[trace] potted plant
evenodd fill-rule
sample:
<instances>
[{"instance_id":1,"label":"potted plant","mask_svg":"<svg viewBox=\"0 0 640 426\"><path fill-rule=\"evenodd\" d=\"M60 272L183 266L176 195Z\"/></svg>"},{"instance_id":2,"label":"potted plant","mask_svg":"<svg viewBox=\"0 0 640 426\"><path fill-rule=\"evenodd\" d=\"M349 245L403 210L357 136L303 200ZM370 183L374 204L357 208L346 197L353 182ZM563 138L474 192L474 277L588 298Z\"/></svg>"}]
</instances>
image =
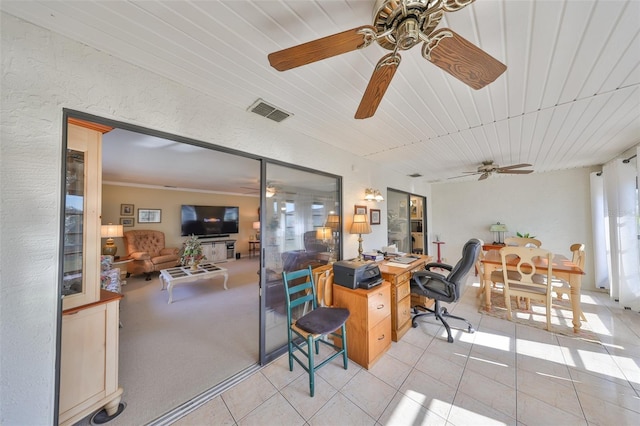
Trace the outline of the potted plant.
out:
<instances>
[{"instance_id":1,"label":"potted plant","mask_svg":"<svg viewBox=\"0 0 640 426\"><path fill-rule=\"evenodd\" d=\"M531 235L528 233L524 233L516 232L517 237L524 238L535 238L535 236Z\"/></svg>"},{"instance_id":2,"label":"potted plant","mask_svg":"<svg viewBox=\"0 0 640 426\"><path fill-rule=\"evenodd\" d=\"M189 266L193 269L197 269L198 264L202 261L207 259L203 254L202 247L198 237L192 234L183 244L181 252L181 264L184 266Z\"/></svg>"}]
</instances>

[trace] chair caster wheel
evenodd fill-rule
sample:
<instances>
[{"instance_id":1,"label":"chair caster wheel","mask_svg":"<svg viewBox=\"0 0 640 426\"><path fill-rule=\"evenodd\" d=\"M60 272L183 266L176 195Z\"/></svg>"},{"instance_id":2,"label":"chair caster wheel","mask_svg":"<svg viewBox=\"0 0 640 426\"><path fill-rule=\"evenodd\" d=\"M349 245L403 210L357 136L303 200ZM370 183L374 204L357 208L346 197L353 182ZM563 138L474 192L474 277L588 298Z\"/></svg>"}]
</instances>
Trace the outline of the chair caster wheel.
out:
<instances>
[{"instance_id":1,"label":"chair caster wheel","mask_svg":"<svg viewBox=\"0 0 640 426\"><path fill-rule=\"evenodd\" d=\"M476 331L475 330L473 327L469 326L468 328L468 332L471 334L472 334Z\"/></svg>"},{"instance_id":2,"label":"chair caster wheel","mask_svg":"<svg viewBox=\"0 0 640 426\"><path fill-rule=\"evenodd\" d=\"M454 341L454 339L450 336L449 335L447 339L448 343L453 343Z\"/></svg>"},{"instance_id":3,"label":"chair caster wheel","mask_svg":"<svg viewBox=\"0 0 640 426\"><path fill-rule=\"evenodd\" d=\"M418 326L418 325L415 321L413 322L412 323L412 328L417 328Z\"/></svg>"}]
</instances>

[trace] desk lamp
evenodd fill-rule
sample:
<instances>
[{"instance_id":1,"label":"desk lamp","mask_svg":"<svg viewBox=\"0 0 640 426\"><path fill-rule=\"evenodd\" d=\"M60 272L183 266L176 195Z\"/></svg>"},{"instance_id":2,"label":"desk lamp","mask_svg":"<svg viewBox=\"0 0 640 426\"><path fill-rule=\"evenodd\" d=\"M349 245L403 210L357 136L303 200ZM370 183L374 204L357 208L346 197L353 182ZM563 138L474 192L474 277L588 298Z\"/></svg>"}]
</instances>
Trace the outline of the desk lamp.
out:
<instances>
[{"instance_id":1,"label":"desk lamp","mask_svg":"<svg viewBox=\"0 0 640 426\"><path fill-rule=\"evenodd\" d=\"M366 214L355 214L353 218L353 222L350 229L350 234L358 234L359 236L358 240L359 244L358 253L358 260L362 262L362 254L363 250L362 245L362 234L366 234L371 233L371 228L368 222Z\"/></svg>"},{"instance_id":2,"label":"desk lamp","mask_svg":"<svg viewBox=\"0 0 640 426\"><path fill-rule=\"evenodd\" d=\"M324 226L332 229L331 247L332 251L331 260L338 260L334 257L335 255L335 250L336 244L339 238L339 233L341 229L340 226L340 216L331 211L328 215Z\"/></svg>"},{"instance_id":3,"label":"desk lamp","mask_svg":"<svg viewBox=\"0 0 640 426\"><path fill-rule=\"evenodd\" d=\"M494 241L493 244L504 244L504 235L507 230L508 230L506 224L502 224L499 222L495 223L497 224L492 224L490 227L490 231L494 233L494 238L495 240L497 235L497 241Z\"/></svg>"},{"instance_id":4,"label":"desk lamp","mask_svg":"<svg viewBox=\"0 0 640 426\"><path fill-rule=\"evenodd\" d=\"M322 241L326 246L327 244L327 249L329 253L329 263L332 264L334 260L333 259L333 255L332 238L333 240L332 229L329 227L321 227L316 229L316 239Z\"/></svg>"},{"instance_id":5,"label":"desk lamp","mask_svg":"<svg viewBox=\"0 0 640 426\"><path fill-rule=\"evenodd\" d=\"M258 221L252 223L252 227L255 231L256 229L256 234L255 238L256 240L260 240L260 222Z\"/></svg>"},{"instance_id":6,"label":"desk lamp","mask_svg":"<svg viewBox=\"0 0 640 426\"><path fill-rule=\"evenodd\" d=\"M123 237L123 225L115 225L109 222L109 224L101 226L101 238L107 238L105 245L102 250L102 255L110 255L115 257L117 251L117 247L114 243L114 237Z\"/></svg>"}]
</instances>

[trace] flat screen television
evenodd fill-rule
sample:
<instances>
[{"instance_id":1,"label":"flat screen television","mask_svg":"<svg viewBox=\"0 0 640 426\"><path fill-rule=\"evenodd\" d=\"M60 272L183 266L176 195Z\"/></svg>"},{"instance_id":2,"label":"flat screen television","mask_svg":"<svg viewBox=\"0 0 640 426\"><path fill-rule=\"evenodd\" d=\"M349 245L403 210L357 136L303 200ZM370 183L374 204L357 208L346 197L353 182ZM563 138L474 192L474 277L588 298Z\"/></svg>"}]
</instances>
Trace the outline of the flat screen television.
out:
<instances>
[{"instance_id":1,"label":"flat screen television","mask_svg":"<svg viewBox=\"0 0 640 426\"><path fill-rule=\"evenodd\" d=\"M212 206L182 205L181 210L181 236L195 235L199 237L213 237L237 233L239 232L239 207L235 206Z\"/></svg>"}]
</instances>

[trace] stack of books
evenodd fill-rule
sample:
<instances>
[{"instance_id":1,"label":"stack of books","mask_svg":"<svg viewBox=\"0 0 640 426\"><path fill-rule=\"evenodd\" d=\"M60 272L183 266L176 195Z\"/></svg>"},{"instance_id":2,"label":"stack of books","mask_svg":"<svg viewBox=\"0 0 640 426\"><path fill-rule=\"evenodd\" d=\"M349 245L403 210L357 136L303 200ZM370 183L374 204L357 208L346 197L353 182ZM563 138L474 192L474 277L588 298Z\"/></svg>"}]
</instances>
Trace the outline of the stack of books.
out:
<instances>
[{"instance_id":1,"label":"stack of books","mask_svg":"<svg viewBox=\"0 0 640 426\"><path fill-rule=\"evenodd\" d=\"M366 260L380 261L384 260L384 258L383 254L376 252L363 252L362 255L363 259Z\"/></svg>"}]
</instances>

